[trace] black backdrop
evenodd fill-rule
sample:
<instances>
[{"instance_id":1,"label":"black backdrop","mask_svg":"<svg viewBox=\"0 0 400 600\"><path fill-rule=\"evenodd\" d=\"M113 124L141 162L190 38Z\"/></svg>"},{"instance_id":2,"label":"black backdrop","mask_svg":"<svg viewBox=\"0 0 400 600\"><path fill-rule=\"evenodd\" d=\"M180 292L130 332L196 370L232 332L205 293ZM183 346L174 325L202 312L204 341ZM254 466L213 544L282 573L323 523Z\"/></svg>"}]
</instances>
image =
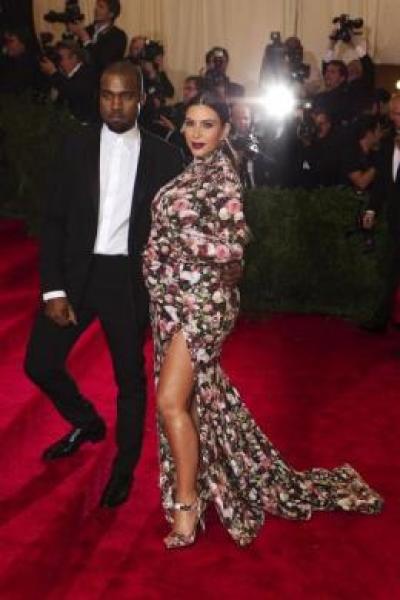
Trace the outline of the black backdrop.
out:
<instances>
[{"instance_id":1,"label":"black backdrop","mask_svg":"<svg viewBox=\"0 0 400 600\"><path fill-rule=\"evenodd\" d=\"M1 28L9 26L13 26L25 28L33 31L33 13L32 0L0 0L0 20Z\"/></svg>"}]
</instances>

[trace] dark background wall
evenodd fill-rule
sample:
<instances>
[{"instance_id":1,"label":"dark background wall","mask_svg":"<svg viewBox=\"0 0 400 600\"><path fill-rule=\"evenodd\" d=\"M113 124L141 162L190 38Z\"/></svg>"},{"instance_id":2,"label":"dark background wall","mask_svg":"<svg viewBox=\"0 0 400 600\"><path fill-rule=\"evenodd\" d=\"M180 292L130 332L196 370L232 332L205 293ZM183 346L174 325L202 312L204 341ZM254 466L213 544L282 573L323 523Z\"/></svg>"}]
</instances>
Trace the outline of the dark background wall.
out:
<instances>
[{"instance_id":1,"label":"dark background wall","mask_svg":"<svg viewBox=\"0 0 400 600\"><path fill-rule=\"evenodd\" d=\"M33 17L32 0L0 0L0 28L2 29L6 26L15 26L27 28L33 31Z\"/></svg>"}]
</instances>

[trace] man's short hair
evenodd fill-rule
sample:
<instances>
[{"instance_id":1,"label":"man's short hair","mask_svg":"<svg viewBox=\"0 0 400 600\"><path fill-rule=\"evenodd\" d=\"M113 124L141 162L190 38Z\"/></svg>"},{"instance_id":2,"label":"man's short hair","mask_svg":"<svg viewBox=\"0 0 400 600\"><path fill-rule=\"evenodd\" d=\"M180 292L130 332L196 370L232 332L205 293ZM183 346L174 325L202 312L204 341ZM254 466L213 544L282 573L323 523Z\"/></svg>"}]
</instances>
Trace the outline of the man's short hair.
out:
<instances>
[{"instance_id":1,"label":"man's short hair","mask_svg":"<svg viewBox=\"0 0 400 600\"><path fill-rule=\"evenodd\" d=\"M205 58L206 63L209 63L213 57L214 53L222 53L223 54L226 61L229 62L229 55L228 51L224 48L215 46L212 48L206 53Z\"/></svg>"},{"instance_id":2,"label":"man's short hair","mask_svg":"<svg viewBox=\"0 0 400 600\"><path fill-rule=\"evenodd\" d=\"M29 31L25 28L17 27L7 27L4 32L4 38L8 36L9 37L15 37L27 48L33 43L32 36Z\"/></svg>"},{"instance_id":3,"label":"man's short hair","mask_svg":"<svg viewBox=\"0 0 400 600\"><path fill-rule=\"evenodd\" d=\"M84 49L79 46L76 42L67 40L63 40L56 44L56 51L62 50L66 50L70 52L70 54L74 55L80 62L85 62L86 55L85 54Z\"/></svg>"},{"instance_id":4,"label":"man's short hair","mask_svg":"<svg viewBox=\"0 0 400 600\"><path fill-rule=\"evenodd\" d=\"M199 76L194 75L190 75L185 78L185 83L192 82L194 83L199 93L203 92L204 86L204 78Z\"/></svg>"},{"instance_id":5,"label":"man's short hair","mask_svg":"<svg viewBox=\"0 0 400 600\"><path fill-rule=\"evenodd\" d=\"M113 20L117 19L121 13L121 9L120 0L105 0L109 10L113 15Z\"/></svg>"},{"instance_id":6,"label":"man's short hair","mask_svg":"<svg viewBox=\"0 0 400 600\"><path fill-rule=\"evenodd\" d=\"M329 61L327 66L333 66L338 68L340 75L346 79L347 81L348 77L348 69L345 63L341 60L335 60L337 59Z\"/></svg>"},{"instance_id":7,"label":"man's short hair","mask_svg":"<svg viewBox=\"0 0 400 600\"><path fill-rule=\"evenodd\" d=\"M131 77L136 80L137 86L140 96L144 95L144 90L143 75L141 70L139 66L134 64L128 60L124 60L122 61L114 62L106 67L102 74L101 79L108 75L118 75L122 77Z\"/></svg>"},{"instance_id":8,"label":"man's short hair","mask_svg":"<svg viewBox=\"0 0 400 600\"><path fill-rule=\"evenodd\" d=\"M316 117L320 115L324 115L330 123L333 123L333 117L332 113L328 110L322 107L317 107L313 109L312 110L312 117Z\"/></svg>"}]
</instances>

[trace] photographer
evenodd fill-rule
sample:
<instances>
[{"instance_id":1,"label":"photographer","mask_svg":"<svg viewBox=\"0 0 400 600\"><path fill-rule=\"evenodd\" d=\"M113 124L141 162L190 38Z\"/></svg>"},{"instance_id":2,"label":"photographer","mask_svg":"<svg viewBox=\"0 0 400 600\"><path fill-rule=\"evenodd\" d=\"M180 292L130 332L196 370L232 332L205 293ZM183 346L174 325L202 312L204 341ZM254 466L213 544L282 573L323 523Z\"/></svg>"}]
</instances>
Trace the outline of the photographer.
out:
<instances>
[{"instance_id":1,"label":"photographer","mask_svg":"<svg viewBox=\"0 0 400 600\"><path fill-rule=\"evenodd\" d=\"M312 189L321 186L325 187L336 186L341 183L341 167L340 158L342 150L344 134L341 128L334 124L331 115L324 110L319 109L304 117L303 125L298 127L298 134L300 142L299 178L297 185L308 189Z\"/></svg>"},{"instance_id":2,"label":"photographer","mask_svg":"<svg viewBox=\"0 0 400 600\"><path fill-rule=\"evenodd\" d=\"M82 49L73 42L64 41L57 44L55 48L56 56L56 63L47 57L43 57L40 63L42 73L48 77L52 87L56 89L58 93L57 103L62 104L66 104L72 115L79 121L83 123L87 123L95 121L97 116L96 103L96 78L92 68L84 64L84 53Z\"/></svg>"},{"instance_id":3,"label":"photographer","mask_svg":"<svg viewBox=\"0 0 400 600\"><path fill-rule=\"evenodd\" d=\"M229 56L228 51L224 48L215 46L206 53L205 59L206 67L202 74L204 78L206 88L213 91L224 100L228 102L236 98L244 97L245 91L243 86L230 80L226 73L229 62Z\"/></svg>"},{"instance_id":4,"label":"photographer","mask_svg":"<svg viewBox=\"0 0 400 600\"><path fill-rule=\"evenodd\" d=\"M139 122L146 128L156 134L162 136L163 134L158 123L160 112L165 106L167 98L171 98L174 94L174 88L163 68L164 49L162 44L154 40L146 40L142 48L135 57L128 56L128 59L135 64L139 64L142 70L143 76L144 89L146 98L145 103L139 117Z\"/></svg>"},{"instance_id":5,"label":"photographer","mask_svg":"<svg viewBox=\"0 0 400 600\"><path fill-rule=\"evenodd\" d=\"M2 48L0 54L0 93L10 93L19 94L31 89L37 90L42 87L42 83L38 64L33 47L33 43L29 34L22 30L10 28L5 31Z\"/></svg>"},{"instance_id":6,"label":"photographer","mask_svg":"<svg viewBox=\"0 0 400 600\"><path fill-rule=\"evenodd\" d=\"M261 150L260 141L256 135L250 105L241 101L236 101L232 104L231 111L231 129L229 137L229 141L236 153L238 161L240 178L243 186L248 189L259 187L271 183L271 174L275 165L275 161L269 157Z\"/></svg>"},{"instance_id":7,"label":"photographer","mask_svg":"<svg viewBox=\"0 0 400 600\"><path fill-rule=\"evenodd\" d=\"M339 43L344 44L358 57L347 63L347 96L348 108L346 120L351 120L359 114L365 98L373 93L375 82L375 69L374 64L366 49L366 41L360 38L360 30L363 24L362 19L351 19L346 15L341 15L334 19L335 26L330 34L328 50L322 63L322 71L326 82L326 71L335 59L336 50Z\"/></svg>"},{"instance_id":8,"label":"photographer","mask_svg":"<svg viewBox=\"0 0 400 600\"><path fill-rule=\"evenodd\" d=\"M321 110L330 114L334 122L338 124L346 124L350 122L353 116L353 111L351 107L351 100L349 92L348 79L348 72L347 67L343 61L339 60L332 60L324 65L323 73L325 86L325 91L321 92L314 97L313 102L313 108L316 110Z\"/></svg>"},{"instance_id":9,"label":"photographer","mask_svg":"<svg viewBox=\"0 0 400 600\"><path fill-rule=\"evenodd\" d=\"M188 76L184 81L182 92L182 101L171 106L163 107L156 122L160 126L159 135L174 145L180 148L184 156L190 160L191 154L186 144L185 139L181 132L181 129L184 122L186 109L187 104L193 99L201 94L204 89L204 79L198 76Z\"/></svg>"},{"instance_id":10,"label":"photographer","mask_svg":"<svg viewBox=\"0 0 400 600\"><path fill-rule=\"evenodd\" d=\"M304 53L304 49L300 39L295 36L290 36L285 40L284 45L289 67L289 73L292 80L297 82L300 86L299 95L302 97L309 97L316 94L321 89L322 83L321 74L314 58L309 52L305 58Z\"/></svg>"},{"instance_id":11,"label":"photographer","mask_svg":"<svg viewBox=\"0 0 400 600\"><path fill-rule=\"evenodd\" d=\"M67 24L68 30L77 36L88 54L89 62L93 67L99 76L108 65L114 62L121 60L124 56L127 43L127 37L124 31L115 26L114 22L121 13L120 0L97 0L95 7L94 23L84 28L77 22L71 22Z\"/></svg>"},{"instance_id":12,"label":"photographer","mask_svg":"<svg viewBox=\"0 0 400 600\"><path fill-rule=\"evenodd\" d=\"M369 115L363 115L353 124L351 132L352 139L343 151L342 160L342 180L345 185L351 185L358 192L366 193L370 191L376 179L377 173L377 152L381 138L381 130L379 120L377 117Z\"/></svg>"}]
</instances>

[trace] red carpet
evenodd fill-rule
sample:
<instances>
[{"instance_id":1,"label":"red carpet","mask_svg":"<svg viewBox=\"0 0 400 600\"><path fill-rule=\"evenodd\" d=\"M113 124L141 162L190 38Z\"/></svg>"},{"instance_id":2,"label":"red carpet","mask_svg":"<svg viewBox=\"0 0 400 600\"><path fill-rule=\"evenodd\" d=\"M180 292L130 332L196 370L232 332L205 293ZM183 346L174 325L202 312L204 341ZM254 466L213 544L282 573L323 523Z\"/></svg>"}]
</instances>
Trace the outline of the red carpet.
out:
<instances>
[{"instance_id":1,"label":"red carpet","mask_svg":"<svg viewBox=\"0 0 400 600\"><path fill-rule=\"evenodd\" d=\"M375 517L342 514L318 514L309 522L290 522L270 517L255 544L244 550L236 547L218 522L212 509L207 516L207 529L192 549L167 553L160 542L166 528L159 505L153 395L150 399L144 451L131 500L117 511L107 511L96 508L113 453L114 391L109 360L100 331L95 327L87 332L72 356L71 365L86 394L93 398L110 426L106 443L84 447L76 456L47 466L40 461L41 450L68 429L48 403L24 377L21 365L38 292L36 243L25 236L19 223L0 221L0 346L1 350L0 475L0 599L7 600L195 600L199 599L326 600L390 600L400 597L399 539L400 503L399 443L400 419L400 333L394 331L384 336L371 336L340 320L315 316L277 315L261 321L241 320L224 353L224 365L264 429L290 462L298 468L313 466L332 467L348 460L387 499L383 515ZM151 350L149 342L147 352L150 378Z\"/></svg>"}]
</instances>

